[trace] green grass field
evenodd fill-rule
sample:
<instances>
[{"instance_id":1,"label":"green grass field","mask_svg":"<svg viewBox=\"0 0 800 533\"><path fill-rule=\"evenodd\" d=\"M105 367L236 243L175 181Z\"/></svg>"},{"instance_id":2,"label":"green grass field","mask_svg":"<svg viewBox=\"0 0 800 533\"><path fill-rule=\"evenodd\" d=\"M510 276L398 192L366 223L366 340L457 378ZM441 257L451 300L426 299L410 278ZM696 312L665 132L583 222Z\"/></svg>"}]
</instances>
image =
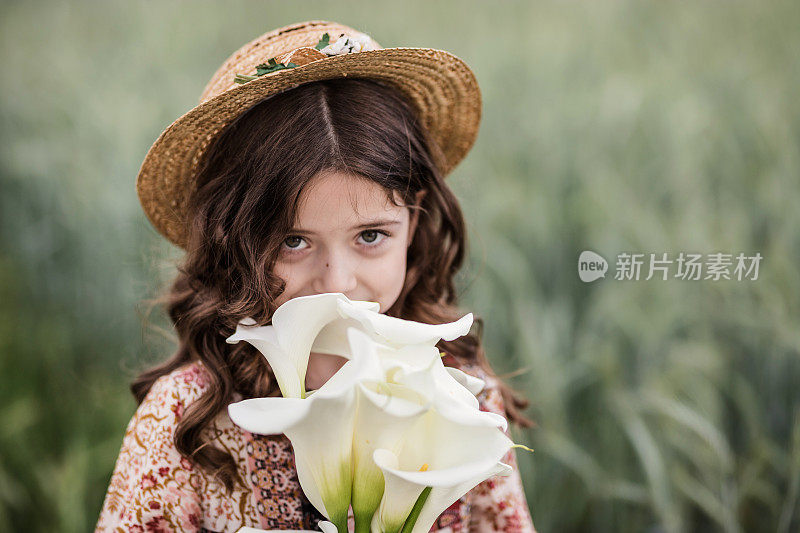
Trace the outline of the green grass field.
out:
<instances>
[{"instance_id":1,"label":"green grass field","mask_svg":"<svg viewBox=\"0 0 800 533\"><path fill-rule=\"evenodd\" d=\"M450 178L468 216L472 255L460 278L464 307L484 317L487 351L499 373L517 373L512 382L529 397L538 427L515 436L536 450L519 456L534 521L540 532L800 531L800 71L800 6L787 2L301 2L4 2L0 8L2 76L0 172L0 531L88 531L95 523L134 402L126 386L136 370L171 353L174 340L158 310L147 316L147 300L171 277L178 254L160 239L139 210L133 182L147 149L164 128L195 105L204 85L222 61L243 43L272 28L307 19L332 19L368 32L384 46L423 46L450 50L473 66L484 95L484 118L476 147ZM613 274L588 285L577 278L577 255L588 248L612 260L618 253L761 253L763 261L756 281L613 280Z\"/></svg>"}]
</instances>

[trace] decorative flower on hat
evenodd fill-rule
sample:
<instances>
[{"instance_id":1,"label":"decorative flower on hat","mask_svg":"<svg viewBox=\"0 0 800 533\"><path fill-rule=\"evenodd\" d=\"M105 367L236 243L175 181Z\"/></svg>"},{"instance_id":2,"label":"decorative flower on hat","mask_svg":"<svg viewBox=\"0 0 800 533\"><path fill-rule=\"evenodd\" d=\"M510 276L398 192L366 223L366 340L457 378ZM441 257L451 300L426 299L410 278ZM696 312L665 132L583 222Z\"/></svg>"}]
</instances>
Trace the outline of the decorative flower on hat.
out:
<instances>
[{"instance_id":1,"label":"decorative flower on hat","mask_svg":"<svg viewBox=\"0 0 800 533\"><path fill-rule=\"evenodd\" d=\"M261 76L281 70L290 69L309 62L331 56L353 53L375 49L372 40L368 35L361 33L350 35L342 33L336 41L331 44L329 34L326 32L314 47L302 47L276 57L269 59L266 63L262 63L256 66L256 75L236 74L234 79L235 83L246 83Z\"/></svg>"},{"instance_id":2,"label":"decorative flower on hat","mask_svg":"<svg viewBox=\"0 0 800 533\"><path fill-rule=\"evenodd\" d=\"M335 43L319 48L319 44L320 46L328 35L327 32L320 41L317 46L320 51L328 56L359 52L372 49L371 40L368 35L361 33L354 36L349 36L342 33Z\"/></svg>"}]
</instances>

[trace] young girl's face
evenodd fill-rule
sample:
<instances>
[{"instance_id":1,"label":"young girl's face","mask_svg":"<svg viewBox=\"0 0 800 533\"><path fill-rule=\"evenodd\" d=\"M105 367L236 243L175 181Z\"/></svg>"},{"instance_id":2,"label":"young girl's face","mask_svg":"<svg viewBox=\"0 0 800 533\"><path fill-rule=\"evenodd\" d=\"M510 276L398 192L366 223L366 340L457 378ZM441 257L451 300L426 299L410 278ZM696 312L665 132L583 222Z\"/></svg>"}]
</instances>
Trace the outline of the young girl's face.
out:
<instances>
[{"instance_id":1,"label":"young girl's face","mask_svg":"<svg viewBox=\"0 0 800 533\"><path fill-rule=\"evenodd\" d=\"M341 292L351 299L378 302L383 313L395 302L402 290L406 273L406 255L417 223L417 214L407 207L394 205L387 197L385 190L376 183L356 175L335 171L327 171L317 174L304 190L300 198L295 224L283 243L273 272L285 281L285 289L275 303L279 305L294 297L333 292Z\"/></svg>"}]
</instances>

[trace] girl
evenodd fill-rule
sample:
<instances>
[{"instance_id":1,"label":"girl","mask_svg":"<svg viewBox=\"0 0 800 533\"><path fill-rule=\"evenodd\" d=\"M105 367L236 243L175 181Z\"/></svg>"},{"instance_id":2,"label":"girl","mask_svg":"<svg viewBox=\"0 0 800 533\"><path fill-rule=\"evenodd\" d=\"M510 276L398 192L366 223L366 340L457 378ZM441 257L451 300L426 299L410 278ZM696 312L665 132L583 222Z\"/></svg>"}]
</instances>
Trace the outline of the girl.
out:
<instances>
[{"instance_id":1,"label":"girl","mask_svg":"<svg viewBox=\"0 0 800 533\"><path fill-rule=\"evenodd\" d=\"M240 319L251 316L264 325L278 306L292 297L338 291L353 299L379 302L381 312L416 321L441 324L459 318L453 279L463 260L466 236L462 211L443 178L473 145L480 116L480 95L471 70L452 54L428 49L383 49L366 35L336 23L313 21L274 30L244 46L225 63L210 82L199 105L168 128L150 149L136 183L143 207L158 231L187 251L165 303L179 338L179 348L170 360L140 375L131 386L139 406L128 427L98 522L97 531L236 531L243 526L271 529L313 529L321 518L299 490L290 442L283 436L255 436L232 424L225 409L232 401L279 394L269 364L249 343L226 344ZM532 532L533 527L517 469L509 477L489 478L449 508L438 520L434 530ZM447 354L445 362L484 379L488 385L479 397L482 406L525 426L530 423L518 412L526 404L492 374L475 333L438 346ZM343 364L337 357L311 354L306 388L318 388ZM513 449L504 460L515 467Z\"/></svg>"}]
</instances>

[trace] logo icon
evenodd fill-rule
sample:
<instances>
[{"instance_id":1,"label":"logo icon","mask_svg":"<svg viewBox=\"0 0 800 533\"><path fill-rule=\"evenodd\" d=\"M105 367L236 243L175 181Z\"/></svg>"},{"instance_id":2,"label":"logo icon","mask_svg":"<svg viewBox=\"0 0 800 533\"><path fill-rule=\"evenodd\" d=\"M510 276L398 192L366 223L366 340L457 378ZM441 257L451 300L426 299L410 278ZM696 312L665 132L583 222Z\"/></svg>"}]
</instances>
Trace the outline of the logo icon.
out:
<instances>
[{"instance_id":1,"label":"logo icon","mask_svg":"<svg viewBox=\"0 0 800 533\"><path fill-rule=\"evenodd\" d=\"M608 269L608 263L601 255L589 250L585 250L580 255L578 261L578 273L581 281L588 283L604 277Z\"/></svg>"}]
</instances>

